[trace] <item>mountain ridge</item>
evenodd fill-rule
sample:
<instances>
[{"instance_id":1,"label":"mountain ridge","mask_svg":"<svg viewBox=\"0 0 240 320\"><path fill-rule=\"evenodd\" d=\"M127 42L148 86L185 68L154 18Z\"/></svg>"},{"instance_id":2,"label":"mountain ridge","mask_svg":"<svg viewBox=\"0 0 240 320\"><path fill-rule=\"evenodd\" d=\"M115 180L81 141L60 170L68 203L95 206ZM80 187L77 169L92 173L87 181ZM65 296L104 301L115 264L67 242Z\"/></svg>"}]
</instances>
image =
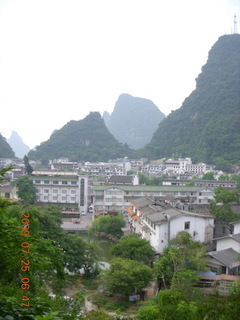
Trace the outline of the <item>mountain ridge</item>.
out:
<instances>
[{"instance_id":1,"label":"mountain ridge","mask_svg":"<svg viewBox=\"0 0 240 320\"><path fill-rule=\"evenodd\" d=\"M78 121L74 120L70 121L60 129L54 131L48 140L42 143L33 150L28 153L29 158L34 160L39 159L45 160L48 159L54 160L53 159L61 157L67 157L74 161L106 161L109 159L122 156L122 155L127 156L133 152L126 146L116 140L106 127L104 121L99 112L90 112L90 114L83 119Z\"/></svg>"},{"instance_id":2,"label":"mountain ridge","mask_svg":"<svg viewBox=\"0 0 240 320\"><path fill-rule=\"evenodd\" d=\"M105 123L108 129L114 136L119 142L128 144L130 148L135 149L139 149L143 147L146 143L150 142L151 139L159 124L165 117L165 116L154 103L150 100L145 98L135 97L126 93L122 93L118 98L115 104L113 112L109 116L109 113L105 112L104 117Z\"/></svg>"},{"instance_id":3,"label":"mountain ridge","mask_svg":"<svg viewBox=\"0 0 240 320\"><path fill-rule=\"evenodd\" d=\"M192 157L195 162L220 163L225 161L233 163L239 162L240 156L240 95L239 91L240 85L240 34L229 35L221 36L218 40L212 47L209 52L207 63L203 66L201 71L196 80L196 88L184 101L181 107L170 114L161 122L156 130L150 143L143 148L143 154L148 155L153 159L164 157L170 157L174 154L180 154L184 156Z\"/></svg>"},{"instance_id":4,"label":"mountain ridge","mask_svg":"<svg viewBox=\"0 0 240 320\"><path fill-rule=\"evenodd\" d=\"M30 147L25 144L22 139L18 134L16 131L12 131L11 135L9 139L7 139L8 144L9 144L17 157L22 158L30 151Z\"/></svg>"}]
</instances>

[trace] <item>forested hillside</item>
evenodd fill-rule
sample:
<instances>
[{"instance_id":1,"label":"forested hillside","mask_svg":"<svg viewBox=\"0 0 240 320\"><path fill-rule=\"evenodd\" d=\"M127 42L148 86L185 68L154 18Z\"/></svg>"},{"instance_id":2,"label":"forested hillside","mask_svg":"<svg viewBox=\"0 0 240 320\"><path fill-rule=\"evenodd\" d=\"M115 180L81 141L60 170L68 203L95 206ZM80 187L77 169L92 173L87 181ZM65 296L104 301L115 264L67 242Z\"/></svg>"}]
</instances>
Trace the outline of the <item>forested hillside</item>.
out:
<instances>
[{"instance_id":1,"label":"forested hillside","mask_svg":"<svg viewBox=\"0 0 240 320\"><path fill-rule=\"evenodd\" d=\"M59 130L54 131L50 138L46 141L40 144L35 150L31 150L28 155L30 159L42 160L51 159L62 157L67 157L71 160L76 161L106 161L112 158L127 156L131 156L132 152L126 145L119 143L107 129L103 120L98 112L91 112L87 117L82 120L69 122Z\"/></svg>"},{"instance_id":2,"label":"forested hillside","mask_svg":"<svg viewBox=\"0 0 240 320\"><path fill-rule=\"evenodd\" d=\"M220 37L210 50L207 62L203 67L201 73L196 80L196 89L185 100L182 105L178 110L174 111L165 119L160 124L151 141L142 152L144 154L153 159L164 157L170 157L174 154L191 157L194 162L203 162L219 164L227 162L234 163L239 163L240 157L240 34L233 34Z\"/></svg>"},{"instance_id":3,"label":"forested hillside","mask_svg":"<svg viewBox=\"0 0 240 320\"><path fill-rule=\"evenodd\" d=\"M0 158L14 158L15 156L15 155L12 149L8 143L7 142L5 138L0 134Z\"/></svg>"}]
</instances>

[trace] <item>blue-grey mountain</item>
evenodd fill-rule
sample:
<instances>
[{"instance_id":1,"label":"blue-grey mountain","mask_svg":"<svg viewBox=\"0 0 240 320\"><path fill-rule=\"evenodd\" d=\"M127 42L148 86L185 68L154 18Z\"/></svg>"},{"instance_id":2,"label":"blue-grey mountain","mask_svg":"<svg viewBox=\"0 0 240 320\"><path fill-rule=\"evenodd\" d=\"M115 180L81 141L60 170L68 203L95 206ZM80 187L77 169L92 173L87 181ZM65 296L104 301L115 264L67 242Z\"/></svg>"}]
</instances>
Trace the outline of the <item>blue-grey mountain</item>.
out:
<instances>
[{"instance_id":1,"label":"blue-grey mountain","mask_svg":"<svg viewBox=\"0 0 240 320\"><path fill-rule=\"evenodd\" d=\"M127 143L129 147L135 149L139 149L149 142L150 142L154 133L158 127L159 123L166 117L151 100L132 96L128 94L121 94L118 99L116 103L113 111L109 118L108 114L103 115L107 127L117 140L123 143Z\"/></svg>"},{"instance_id":2,"label":"blue-grey mountain","mask_svg":"<svg viewBox=\"0 0 240 320\"><path fill-rule=\"evenodd\" d=\"M20 158L23 158L30 150L30 148L24 143L22 139L18 134L16 131L12 131L10 138L7 140L9 144L15 153L16 156Z\"/></svg>"}]
</instances>

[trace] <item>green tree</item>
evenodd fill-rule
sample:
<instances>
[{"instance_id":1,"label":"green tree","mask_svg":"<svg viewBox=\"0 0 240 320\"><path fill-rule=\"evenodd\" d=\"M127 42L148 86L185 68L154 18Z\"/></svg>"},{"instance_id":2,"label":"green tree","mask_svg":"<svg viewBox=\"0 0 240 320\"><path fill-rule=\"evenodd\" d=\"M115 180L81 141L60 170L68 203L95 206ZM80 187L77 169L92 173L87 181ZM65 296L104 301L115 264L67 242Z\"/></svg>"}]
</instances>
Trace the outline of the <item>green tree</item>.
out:
<instances>
[{"instance_id":1,"label":"green tree","mask_svg":"<svg viewBox=\"0 0 240 320\"><path fill-rule=\"evenodd\" d=\"M148 286L153 277L153 273L151 268L147 266L140 262L136 263L136 261L127 259L117 258L113 258L109 269L105 271L104 282L106 282L106 286L109 291L113 293L120 293L126 296L140 292L144 288Z\"/></svg>"},{"instance_id":2,"label":"green tree","mask_svg":"<svg viewBox=\"0 0 240 320\"><path fill-rule=\"evenodd\" d=\"M31 178L28 178L30 177L26 175L18 178L14 182L18 189L18 195L23 201L27 203L31 203L31 204L36 202L36 190L33 184L33 182Z\"/></svg>"},{"instance_id":3,"label":"green tree","mask_svg":"<svg viewBox=\"0 0 240 320\"><path fill-rule=\"evenodd\" d=\"M240 194L238 190L231 190L221 187L219 187L215 189L215 200L211 202L210 207L210 211L214 216L227 225L230 221L231 222L238 220L240 218L239 214L235 213L232 209L230 204L232 203L230 202L235 202L239 203L240 198Z\"/></svg>"},{"instance_id":4,"label":"green tree","mask_svg":"<svg viewBox=\"0 0 240 320\"><path fill-rule=\"evenodd\" d=\"M237 189L240 193L240 175L238 174L231 174L230 177L230 179L236 181L237 183Z\"/></svg>"},{"instance_id":5,"label":"green tree","mask_svg":"<svg viewBox=\"0 0 240 320\"><path fill-rule=\"evenodd\" d=\"M154 258L155 254L155 252L148 241L146 239L142 239L137 235L133 233L123 237L119 242L119 243L114 245L112 249L112 255L118 257L122 257L120 258L135 260L143 263L149 265Z\"/></svg>"},{"instance_id":6,"label":"green tree","mask_svg":"<svg viewBox=\"0 0 240 320\"><path fill-rule=\"evenodd\" d=\"M170 243L171 247L165 247L163 253L160 257L155 264L155 272L158 277L162 282L165 288L169 287L173 282L179 273L187 269L195 271L204 270L206 269L206 249L204 245L197 241L194 241L191 236L188 232L183 231L178 233L176 237L172 239Z\"/></svg>"},{"instance_id":7,"label":"green tree","mask_svg":"<svg viewBox=\"0 0 240 320\"><path fill-rule=\"evenodd\" d=\"M65 285L64 262L64 252L62 244L68 235L61 229L59 219L56 214L56 210L52 207L48 208L40 208L31 206L14 205L6 199L0 199L0 267L1 271L0 276L0 318L3 319L25 320L38 319L76 320L82 306L78 298L67 302L60 294L63 295L61 288ZM28 297L31 301L31 307L23 307L21 304L23 295ZM55 298L49 298L49 289L58 294ZM23 289L22 286L21 278L29 279ZM4 176L6 171L0 171L0 176Z\"/></svg>"},{"instance_id":8,"label":"green tree","mask_svg":"<svg viewBox=\"0 0 240 320\"><path fill-rule=\"evenodd\" d=\"M117 216L105 215L100 216L96 219L94 220L90 229L89 228L89 233L96 234L100 232L103 232L109 235L117 236L121 236L123 233L122 229L125 225L125 222L122 216L122 214L118 214Z\"/></svg>"},{"instance_id":9,"label":"green tree","mask_svg":"<svg viewBox=\"0 0 240 320\"><path fill-rule=\"evenodd\" d=\"M203 180L215 180L214 175L214 173L212 172L209 172L205 173L202 177Z\"/></svg>"},{"instance_id":10,"label":"green tree","mask_svg":"<svg viewBox=\"0 0 240 320\"><path fill-rule=\"evenodd\" d=\"M27 175L31 175L33 171L33 167L30 165L28 157L25 155L23 159L24 161L25 166L25 170L27 174Z\"/></svg>"},{"instance_id":11,"label":"green tree","mask_svg":"<svg viewBox=\"0 0 240 320\"><path fill-rule=\"evenodd\" d=\"M163 284L164 288L168 288L170 285L171 281L174 277L179 272L184 268L185 264L184 258L182 256L179 249L174 247L165 247L163 253L160 257L155 263L154 270L155 268L155 273L158 278Z\"/></svg>"}]
</instances>

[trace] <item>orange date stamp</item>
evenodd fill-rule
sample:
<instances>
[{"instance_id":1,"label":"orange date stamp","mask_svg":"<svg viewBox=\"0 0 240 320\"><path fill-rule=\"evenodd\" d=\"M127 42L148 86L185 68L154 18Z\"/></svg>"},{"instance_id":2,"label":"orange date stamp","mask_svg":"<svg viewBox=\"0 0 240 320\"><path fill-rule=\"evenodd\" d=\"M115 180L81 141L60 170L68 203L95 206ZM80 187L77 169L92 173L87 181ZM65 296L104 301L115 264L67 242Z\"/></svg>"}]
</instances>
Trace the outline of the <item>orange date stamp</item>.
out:
<instances>
[{"instance_id":1,"label":"orange date stamp","mask_svg":"<svg viewBox=\"0 0 240 320\"><path fill-rule=\"evenodd\" d=\"M22 274L21 281L21 289L24 290L29 290L30 288L30 279L25 274L25 272L30 272L30 261L28 258L28 254L30 254L30 245L29 241L27 237L30 236L30 213L21 213L21 234L22 238L21 247L22 254L21 267L20 265L21 271L21 276ZM30 298L25 295L23 295L21 299L21 304L24 306L30 307Z\"/></svg>"}]
</instances>

